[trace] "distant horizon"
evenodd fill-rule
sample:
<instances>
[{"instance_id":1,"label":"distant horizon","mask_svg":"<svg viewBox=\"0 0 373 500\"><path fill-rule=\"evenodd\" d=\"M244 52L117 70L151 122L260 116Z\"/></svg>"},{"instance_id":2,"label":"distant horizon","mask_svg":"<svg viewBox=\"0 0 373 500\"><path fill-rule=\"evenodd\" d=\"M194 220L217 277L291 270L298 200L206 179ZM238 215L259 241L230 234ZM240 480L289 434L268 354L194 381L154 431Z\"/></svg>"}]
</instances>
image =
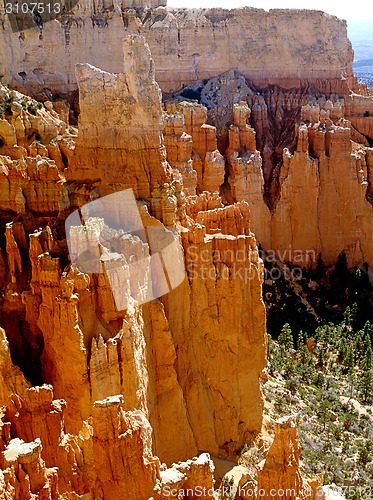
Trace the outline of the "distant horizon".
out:
<instances>
[{"instance_id":1,"label":"distant horizon","mask_svg":"<svg viewBox=\"0 0 373 500\"><path fill-rule=\"evenodd\" d=\"M332 0L327 3L321 0L308 0L301 2L294 0L230 0L228 3L227 0L168 0L168 6L179 8L208 8L217 7L229 9L244 7L252 7L266 10L275 9L302 9L323 11L327 13L352 22L373 22L373 5L361 9L352 4L347 5L337 0Z\"/></svg>"}]
</instances>

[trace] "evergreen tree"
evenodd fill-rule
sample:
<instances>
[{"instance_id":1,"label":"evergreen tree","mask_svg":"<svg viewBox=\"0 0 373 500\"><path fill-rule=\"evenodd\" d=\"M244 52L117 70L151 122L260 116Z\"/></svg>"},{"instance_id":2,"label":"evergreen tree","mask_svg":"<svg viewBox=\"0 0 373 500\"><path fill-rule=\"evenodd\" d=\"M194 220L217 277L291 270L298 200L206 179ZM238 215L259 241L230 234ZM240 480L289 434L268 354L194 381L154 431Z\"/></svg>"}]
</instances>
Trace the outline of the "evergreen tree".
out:
<instances>
[{"instance_id":1,"label":"evergreen tree","mask_svg":"<svg viewBox=\"0 0 373 500\"><path fill-rule=\"evenodd\" d=\"M319 405L317 409L317 414L319 422L319 423L323 425L323 433L325 430L326 425L330 420L330 404L327 400L323 398L319 403Z\"/></svg>"},{"instance_id":2,"label":"evergreen tree","mask_svg":"<svg viewBox=\"0 0 373 500\"><path fill-rule=\"evenodd\" d=\"M357 332L354 339L354 352L355 350L357 360L360 361L361 355L363 351L363 346L364 330L361 330Z\"/></svg>"},{"instance_id":3,"label":"evergreen tree","mask_svg":"<svg viewBox=\"0 0 373 500\"><path fill-rule=\"evenodd\" d=\"M345 359L345 363L348 369L351 370L354 368L355 364L354 355L353 351L351 347L350 346L347 350L347 354Z\"/></svg>"},{"instance_id":4,"label":"evergreen tree","mask_svg":"<svg viewBox=\"0 0 373 500\"><path fill-rule=\"evenodd\" d=\"M322 387L325 383L325 378L322 372L318 372L315 376L313 381L314 383L317 387Z\"/></svg>"},{"instance_id":5,"label":"evergreen tree","mask_svg":"<svg viewBox=\"0 0 373 500\"><path fill-rule=\"evenodd\" d=\"M278 338L278 340L279 344L283 346L287 350L292 349L294 345L292 331L290 326L287 322L282 328L281 332Z\"/></svg>"},{"instance_id":6,"label":"evergreen tree","mask_svg":"<svg viewBox=\"0 0 373 500\"><path fill-rule=\"evenodd\" d=\"M307 334L305 333L301 330L298 335L298 336L297 346L298 350L301 350L302 348L306 343L307 338Z\"/></svg>"},{"instance_id":7,"label":"evergreen tree","mask_svg":"<svg viewBox=\"0 0 373 500\"><path fill-rule=\"evenodd\" d=\"M338 355L339 360L342 362L344 361L347 355L348 351L348 346L345 338L343 337L340 343L340 345Z\"/></svg>"},{"instance_id":8,"label":"evergreen tree","mask_svg":"<svg viewBox=\"0 0 373 500\"><path fill-rule=\"evenodd\" d=\"M370 461L370 452L369 448L365 445L364 445L359 452L358 457L358 462L364 466Z\"/></svg>"},{"instance_id":9,"label":"evergreen tree","mask_svg":"<svg viewBox=\"0 0 373 500\"><path fill-rule=\"evenodd\" d=\"M369 405L372 401L373 391L373 377L371 369L363 372L363 374L360 381L359 388L360 394L364 402L368 403Z\"/></svg>"},{"instance_id":10,"label":"evergreen tree","mask_svg":"<svg viewBox=\"0 0 373 500\"><path fill-rule=\"evenodd\" d=\"M321 339L323 334L322 330L322 326L321 328L320 326L316 328L314 336L315 341L317 341Z\"/></svg>"},{"instance_id":11,"label":"evergreen tree","mask_svg":"<svg viewBox=\"0 0 373 500\"><path fill-rule=\"evenodd\" d=\"M332 335L331 329L329 325L326 325L324 329L324 337L325 345L328 347L331 341L331 333Z\"/></svg>"},{"instance_id":12,"label":"evergreen tree","mask_svg":"<svg viewBox=\"0 0 373 500\"><path fill-rule=\"evenodd\" d=\"M365 340L364 345L364 349L362 361L362 367L364 371L369 371L372 367L373 356L371 344L370 339L370 337L367 337L368 341L366 342Z\"/></svg>"},{"instance_id":13,"label":"evergreen tree","mask_svg":"<svg viewBox=\"0 0 373 500\"><path fill-rule=\"evenodd\" d=\"M325 362L325 353L323 348L321 347L319 350L318 356L318 360L317 364L319 367L323 367Z\"/></svg>"},{"instance_id":14,"label":"evergreen tree","mask_svg":"<svg viewBox=\"0 0 373 500\"><path fill-rule=\"evenodd\" d=\"M303 364L308 364L311 359L311 355L306 345L304 345L301 347L300 354L300 362Z\"/></svg>"},{"instance_id":15,"label":"evergreen tree","mask_svg":"<svg viewBox=\"0 0 373 500\"><path fill-rule=\"evenodd\" d=\"M350 326L354 329L356 323L357 315L357 304L358 303L354 302L351 307L349 305L346 309L344 315L344 322L345 324Z\"/></svg>"},{"instance_id":16,"label":"evergreen tree","mask_svg":"<svg viewBox=\"0 0 373 500\"><path fill-rule=\"evenodd\" d=\"M373 325L368 321L367 320L363 328L363 331L365 335L369 335L372 341L373 331Z\"/></svg>"}]
</instances>

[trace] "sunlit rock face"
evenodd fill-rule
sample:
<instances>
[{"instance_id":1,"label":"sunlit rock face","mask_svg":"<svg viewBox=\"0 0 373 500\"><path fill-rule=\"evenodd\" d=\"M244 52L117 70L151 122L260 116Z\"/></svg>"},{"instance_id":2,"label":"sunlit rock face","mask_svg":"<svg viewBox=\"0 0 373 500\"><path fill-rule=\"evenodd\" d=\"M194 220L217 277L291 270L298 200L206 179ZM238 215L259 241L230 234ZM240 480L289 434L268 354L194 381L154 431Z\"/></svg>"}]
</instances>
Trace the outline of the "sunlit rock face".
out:
<instances>
[{"instance_id":1,"label":"sunlit rock face","mask_svg":"<svg viewBox=\"0 0 373 500\"><path fill-rule=\"evenodd\" d=\"M225 207L217 191L225 176L225 159L217 148L216 128L207 124L204 106L187 106L171 119L164 117L149 50L143 38L132 36L124 42L125 57L121 73L109 73L88 64L77 65L81 109L78 128L67 127L52 106L20 111L23 123L31 113L41 131L43 124L53 124L50 134L24 140L9 112L3 119L8 156L2 155L1 185L16 196L3 198L4 246L0 256L5 272L0 275L3 298L0 313L4 328L1 394L3 408L1 449L9 462L1 462L4 486L52 500L73 495L107 498L130 493L135 499L162 498L162 487L177 476L181 485L214 487L213 466L209 455L231 457L261 430L263 401L258 377L266 362L265 310L261 295L263 266L250 225L249 207L244 202ZM11 93L14 103L26 98L17 93ZM19 472L8 472L15 463ZM171 148L169 163L165 144ZM185 461L172 468L172 462Z\"/></svg>"},{"instance_id":2,"label":"sunlit rock face","mask_svg":"<svg viewBox=\"0 0 373 500\"><path fill-rule=\"evenodd\" d=\"M239 9L176 9L139 2L133 5L116 3L109 0L101 3L89 0L78 3L66 16L66 24L57 19L46 23L43 27L43 38L39 39L40 29L37 25L21 32L13 32L8 17L3 15L4 28L1 41L0 74L5 76L5 82L40 95L48 93L63 95L70 94L77 89L75 63L89 63L107 72L122 73L123 61L121 43L123 38L130 33L142 34L147 40L155 62L157 80L164 92L177 91L190 82L211 78L231 69L238 71L260 88L274 83L287 88L300 87L302 83L309 84L323 92L348 94L348 87L355 85L352 71L353 51L347 37L346 22L319 11L274 9L269 11L247 7ZM43 54L43 64L40 64L39 54Z\"/></svg>"}]
</instances>

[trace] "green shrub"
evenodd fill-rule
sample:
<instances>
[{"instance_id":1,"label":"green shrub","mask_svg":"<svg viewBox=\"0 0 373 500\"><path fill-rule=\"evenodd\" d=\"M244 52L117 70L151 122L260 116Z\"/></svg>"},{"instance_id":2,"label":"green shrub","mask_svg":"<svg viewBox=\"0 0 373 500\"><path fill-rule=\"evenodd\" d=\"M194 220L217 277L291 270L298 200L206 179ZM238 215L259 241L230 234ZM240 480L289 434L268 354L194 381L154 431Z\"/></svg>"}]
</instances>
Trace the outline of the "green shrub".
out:
<instances>
[{"instance_id":1,"label":"green shrub","mask_svg":"<svg viewBox=\"0 0 373 500\"><path fill-rule=\"evenodd\" d=\"M325 382L325 377L322 372L317 372L313 380L313 382L316 387L320 387L320 388L324 386Z\"/></svg>"},{"instance_id":2,"label":"green shrub","mask_svg":"<svg viewBox=\"0 0 373 500\"><path fill-rule=\"evenodd\" d=\"M32 115L36 115L37 114L37 110L36 106L31 104L32 105L28 105L28 112L32 114Z\"/></svg>"},{"instance_id":3,"label":"green shrub","mask_svg":"<svg viewBox=\"0 0 373 500\"><path fill-rule=\"evenodd\" d=\"M358 458L358 463L364 466L371 460L370 453L366 446L365 446L359 451Z\"/></svg>"},{"instance_id":4,"label":"green shrub","mask_svg":"<svg viewBox=\"0 0 373 500\"><path fill-rule=\"evenodd\" d=\"M4 104L0 105L0 116L2 116L4 118L7 113L11 113L11 105L7 103L2 103Z\"/></svg>"}]
</instances>

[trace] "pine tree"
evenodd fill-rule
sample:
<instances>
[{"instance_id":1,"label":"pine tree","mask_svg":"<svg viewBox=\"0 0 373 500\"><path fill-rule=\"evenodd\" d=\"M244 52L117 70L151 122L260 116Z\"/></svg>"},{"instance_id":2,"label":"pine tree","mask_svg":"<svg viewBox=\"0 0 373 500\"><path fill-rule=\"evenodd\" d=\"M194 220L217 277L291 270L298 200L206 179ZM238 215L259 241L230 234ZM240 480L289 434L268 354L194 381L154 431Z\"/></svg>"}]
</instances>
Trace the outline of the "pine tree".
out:
<instances>
[{"instance_id":1,"label":"pine tree","mask_svg":"<svg viewBox=\"0 0 373 500\"><path fill-rule=\"evenodd\" d=\"M372 371L368 370L363 373L359 386L360 394L364 402L368 403L369 405L372 401L373 389L373 378Z\"/></svg>"},{"instance_id":2,"label":"pine tree","mask_svg":"<svg viewBox=\"0 0 373 500\"><path fill-rule=\"evenodd\" d=\"M286 350L292 349L294 345L292 331L290 326L287 322L282 328L281 332L278 338L278 341L280 345L284 346Z\"/></svg>"},{"instance_id":3,"label":"pine tree","mask_svg":"<svg viewBox=\"0 0 373 500\"><path fill-rule=\"evenodd\" d=\"M351 347L349 347L347 351L346 360L345 358L345 363L349 370L353 369L355 364L354 356L353 351Z\"/></svg>"},{"instance_id":4,"label":"pine tree","mask_svg":"<svg viewBox=\"0 0 373 500\"><path fill-rule=\"evenodd\" d=\"M320 326L316 328L314 336L315 341L317 341L322 338L323 333L322 332L322 326L321 328Z\"/></svg>"},{"instance_id":5,"label":"pine tree","mask_svg":"<svg viewBox=\"0 0 373 500\"><path fill-rule=\"evenodd\" d=\"M355 350L357 360L360 361L361 355L362 355L363 347L364 330L359 330L356 334L354 340L354 352Z\"/></svg>"},{"instance_id":6,"label":"pine tree","mask_svg":"<svg viewBox=\"0 0 373 500\"><path fill-rule=\"evenodd\" d=\"M307 337L307 334L305 333L301 330L298 335L298 336L297 346L298 350L301 350L304 345L305 345Z\"/></svg>"},{"instance_id":7,"label":"pine tree","mask_svg":"<svg viewBox=\"0 0 373 500\"><path fill-rule=\"evenodd\" d=\"M323 348L321 347L319 350L318 356L318 360L317 364L319 367L323 367L324 366L325 358L325 353Z\"/></svg>"},{"instance_id":8,"label":"pine tree","mask_svg":"<svg viewBox=\"0 0 373 500\"><path fill-rule=\"evenodd\" d=\"M330 343L331 339L331 329L329 325L326 325L324 329L324 338L325 344L327 347Z\"/></svg>"},{"instance_id":9,"label":"pine tree","mask_svg":"<svg viewBox=\"0 0 373 500\"><path fill-rule=\"evenodd\" d=\"M348 352L348 348L347 343L345 338L343 337L340 343L340 345L338 355L339 360L342 362L344 361L346 357Z\"/></svg>"},{"instance_id":10,"label":"pine tree","mask_svg":"<svg viewBox=\"0 0 373 500\"><path fill-rule=\"evenodd\" d=\"M372 368L373 356L371 344L370 339L370 337L366 337L368 338L368 342L364 342L364 352L362 360L362 367L364 371L368 371Z\"/></svg>"},{"instance_id":11,"label":"pine tree","mask_svg":"<svg viewBox=\"0 0 373 500\"><path fill-rule=\"evenodd\" d=\"M327 400L323 399L319 402L319 405L316 411L317 411L317 415L318 417L319 423L323 425L323 433L325 430L326 425L330 420L330 404Z\"/></svg>"},{"instance_id":12,"label":"pine tree","mask_svg":"<svg viewBox=\"0 0 373 500\"><path fill-rule=\"evenodd\" d=\"M350 326L353 328L355 327L357 315L357 304L355 301L350 308L350 306L347 306L347 307L344 314L344 322L345 324Z\"/></svg>"},{"instance_id":13,"label":"pine tree","mask_svg":"<svg viewBox=\"0 0 373 500\"><path fill-rule=\"evenodd\" d=\"M367 320L363 328L363 330L364 334L368 334L372 341L373 331L373 325L368 321Z\"/></svg>"},{"instance_id":14,"label":"pine tree","mask_svg":"<svg viewBox=\"0 0 373 500\"><path fill-rule=\"evenodd\" d=\"M304 345L301 347L300 354L300 360L302 364L306 364L310 361L311 357L311 355L306 345Z\"/></svg>"},{"instance_id":15,"label":"pine tree","mask_svg":"<svg viewBox=\"0 0 373 500\"><path fill-rule=\"evenodd\" d=\"M365 446L362 447L358 455L358 462L364 466L370 461L370 456L369 449Z\"/></svg>"}]
</instances>

